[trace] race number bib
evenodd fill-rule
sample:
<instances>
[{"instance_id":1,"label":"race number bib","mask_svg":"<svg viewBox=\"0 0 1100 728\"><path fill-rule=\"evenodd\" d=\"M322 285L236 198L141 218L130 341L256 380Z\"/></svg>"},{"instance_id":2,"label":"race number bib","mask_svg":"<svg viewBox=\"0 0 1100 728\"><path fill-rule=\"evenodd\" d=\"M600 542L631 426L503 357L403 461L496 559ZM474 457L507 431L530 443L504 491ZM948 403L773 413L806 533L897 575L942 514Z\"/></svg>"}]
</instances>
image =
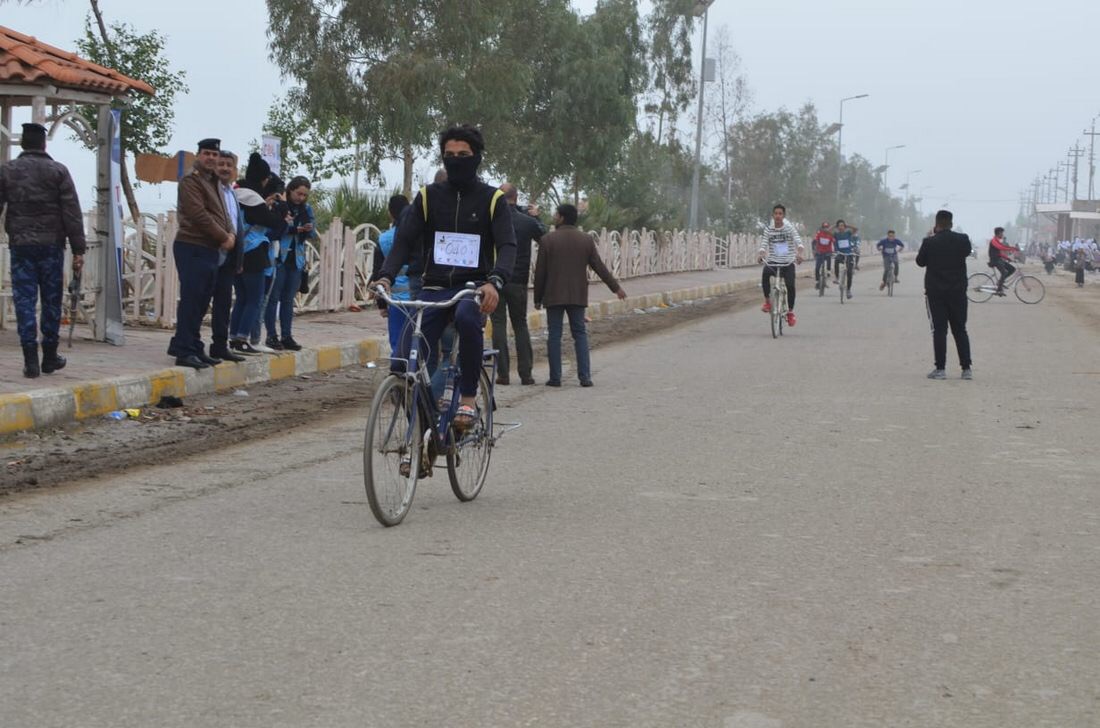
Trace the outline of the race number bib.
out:
<instances>
[{"instance_id":1,"label":"race number bib","mask_svg":"<svg viewBox=\"0 0 1100 728\"><path fill-rule=\"evenodd\" d=\"M467 234L452 232L436 232L434 239L434 260L437 264L468 268L478 268L480 252L480 236L475 234Z\"/></svg>"},{"instance_id":2,"label":"race number bib","mask_svg":"<svg viewBox=\"0 0 1100 728\"><path fill-rule=\"evenodd\" d=\"M778 256L785 256L789 255L789 245L786 243L776 243L775 246L775 254Z\"/></svg>"},{"instance_id":3,"label":"race number bib","mask_svg":"<svg viewBox=\"0 0 1100 728\"><path fill-rule=\"evenodd\" d=\"M850 241L846 239L838 239L837 242L837 247L842 250L846 250L850 248Z\"/></svg>"}]
</instances>

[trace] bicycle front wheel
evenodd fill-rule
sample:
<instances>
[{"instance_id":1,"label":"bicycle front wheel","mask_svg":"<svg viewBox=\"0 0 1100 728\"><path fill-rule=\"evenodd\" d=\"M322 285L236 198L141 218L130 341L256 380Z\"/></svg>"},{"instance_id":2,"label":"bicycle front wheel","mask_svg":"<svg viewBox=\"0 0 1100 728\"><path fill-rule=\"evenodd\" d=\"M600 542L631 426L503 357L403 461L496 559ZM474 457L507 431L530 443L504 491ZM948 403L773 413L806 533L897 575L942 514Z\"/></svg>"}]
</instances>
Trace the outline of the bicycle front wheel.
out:
<instances>
[{"instance_id":1,"label":"bicycle front wheel","mask_svg":"<svg viewBox=\"0 0 1100 728\"><path fill-rule=\"evenodd\" d=\"M492 392L489 378L483 368L480 375L477 402L478 415L475 423L458 436L453 426L449 428L447 440L448 444L446 459L448 474L452 489L456 497L463 502L471 501L477 497L483 486L487 475L493 443L492 418Z\"/></svg>"},{"instance_id":2,"label":"bicycle front wheel","mask_svg":"<svg viewBox=\"0 0 1100 728\"><path fill-rule=\"evenodd\" d=\"M1038 304L1045 296L1045 287L1041 280L1034 276L1028 275L1021 275L1014 286L1014 292L1017 298L1022 302L1026 304Z\"/></svg>"},{"instance_id":3,"label":"bicycle front wheel","mask_svg":"<svg viewBox=\"0 0 1100 728\"><path fill-rule=\"evenodd\" d=\"M778 337L781 332L781 316L780 305L781 297L777 288L773 288L770 298L771 304L770 318L771 330L773 339Z\"/></svg>"},{"instance_id":4,"label":"bicycle front wheel","mask_svg":"<svg viewBox=\"0 0 1100 728\"><path fill-rule=\"evenodd\" d=\"M888 298L893 296L895 281L895 276L891 264L887 263L888 268L887 273L887 288Z\"/></svg>"},{"instance_id":5,"label":"bicycle front wheel","mask_svg":"<svg viewBox=\"0 0 1100 728\"><path fill-rule=\"evenodd\" d=\"M376 392L366 426L363 457L365 490L371 511L380 524L388 527L398 525L407 514L411 506L420 470L422 431L419 417L414 409L412 385L402 377L388 375Z\"/></svg>"},{"instance_id":6,"label":"bicycle front wheel","mask_svg":"<svg viewBox=\"0 0 1100 728\"><path fill-rule=\"evenodd\" d=\"M967 296L969 300L976 303L980 303L988 301L991 297L996 289L996 283L991 275L984 273L975 273L968 277L967 282Z\"/></svg>"},{"instance_id":7,"label":"bicycle front wheel","mask_svg":"<svg viewBox=\"0 0 1100 728\"><path fill-rule=\"evenodd\" d=\"M847 275L846 270L842 267L839 279L838 280L838 288L841 305L845 304L845 295L847 279Z\"/></svg>"}]
</instances>

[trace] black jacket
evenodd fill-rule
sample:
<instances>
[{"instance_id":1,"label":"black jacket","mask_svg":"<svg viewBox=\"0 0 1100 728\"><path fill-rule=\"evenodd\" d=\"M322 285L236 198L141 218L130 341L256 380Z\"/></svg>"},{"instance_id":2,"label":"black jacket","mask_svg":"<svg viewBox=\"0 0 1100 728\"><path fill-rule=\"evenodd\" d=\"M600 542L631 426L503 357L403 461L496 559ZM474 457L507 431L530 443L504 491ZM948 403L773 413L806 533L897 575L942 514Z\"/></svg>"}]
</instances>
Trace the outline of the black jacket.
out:
<instances>
[{"instance_id":1,"label":"black jacket","mask_svg":"<svg viewBox=\"0 0 1100 728\"><path fill-rule=\"evenodd\" d=\"M26 150L17 158L0 167L0 214L7 208L5 226L11 246L63 246L67 237L74 255L83 255L86 247L83 217L73 181L66 167L53 159L43 150Z\"/></svg>"},{"instance_id":2,"label":"black jacket","mask_svg":"<svg viewBox=\"0 0 1100 728\"><path fill-rule=\"evenodd\" d=\"M532 240L541 241L542 237L549 229L538 219L529 215L517 206L511 206L517 247L514 272L511 282L527 286L530 278Z\"/></svg>"},{"instance_id":3,"label":"black jacket","mask_svg":"<svg viewBox=\"0 0 1100 728\"><path fill-rule=\"evenodd\" d=\"M511 210L499 194L499 190L478 180L460 189L447 181L430 185L415 197L408 214L403 215L392 250L386 258L380 276L392 282L402 266L409 263L415 252L422 251L424 258L423 287L459 288L470 282L480 284L496 277L502 285L510 280L515 266L516 246ZM435 260L435 234L453 232L479 235L480 250L477 267L461 267L439 264ZM423 195L427 193L427 214L425 218ZM496 196L495 211L491 209Z\"/></svg>"},{"instance_id":4,"label":"black jacket","mask_svg":"<svg viewBox=\"0 0 1100 728\"><path fill-rule=\"evenodd\" d=\"M917 265L926 268L925 279L925 292L931 296L952 293L965 293L967 282L967 261L972 251L971 241L967 235L945 230L924 239L916 258Z\"/></svg>"}]
</instances>

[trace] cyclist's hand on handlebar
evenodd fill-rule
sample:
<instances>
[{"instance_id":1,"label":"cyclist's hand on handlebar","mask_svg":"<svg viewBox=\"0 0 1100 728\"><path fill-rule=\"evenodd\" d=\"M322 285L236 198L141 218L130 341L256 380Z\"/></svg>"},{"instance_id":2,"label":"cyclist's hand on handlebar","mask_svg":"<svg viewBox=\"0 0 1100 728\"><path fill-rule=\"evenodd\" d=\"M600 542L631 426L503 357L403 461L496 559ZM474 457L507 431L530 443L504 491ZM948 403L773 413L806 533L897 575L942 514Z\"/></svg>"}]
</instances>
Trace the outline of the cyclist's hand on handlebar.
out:
<instances>
[{"instance_id":1,"label":"cyclist's hand on handlebar","mask_svg":"<svg viewBox=\"0 0 1100 728\"><path fill-rule=\"evenodd\" d=\"M796 255L796 265L801 264L804 260L804 258L800 255Z\"/></svg>"},{"instance_id":2,"label":"cyclist's hand on handlebar","mask_svg":"<svg viewBox=\"0 0 1100 728\"><path fill-rule=\"evenodd\" d=\"M481 300L481 304L480 309L482 313L491 314L496 310L499 300L499 295L495 287L492 283L485 283L478 290Z\"/></svg>"}]
</instances>

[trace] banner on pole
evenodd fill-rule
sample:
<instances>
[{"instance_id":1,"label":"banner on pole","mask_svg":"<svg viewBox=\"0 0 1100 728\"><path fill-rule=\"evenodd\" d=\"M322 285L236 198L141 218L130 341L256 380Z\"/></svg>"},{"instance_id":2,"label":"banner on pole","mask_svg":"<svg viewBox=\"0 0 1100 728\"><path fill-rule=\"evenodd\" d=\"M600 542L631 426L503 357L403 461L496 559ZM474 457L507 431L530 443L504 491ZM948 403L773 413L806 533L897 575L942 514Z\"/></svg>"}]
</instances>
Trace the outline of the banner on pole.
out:
<instances>
[{"instance_id":1,"label":"banner on pole","mask_svg":"<svg viewBox=\"0 0 1100 728\"><path fill-rule=\"evenodd\" d=\"M270 166L273 173L277 175L281 175L281 138L270 135L262 135L261 148L260 152L261 156Z\"/></svg>"}]
</instances>

